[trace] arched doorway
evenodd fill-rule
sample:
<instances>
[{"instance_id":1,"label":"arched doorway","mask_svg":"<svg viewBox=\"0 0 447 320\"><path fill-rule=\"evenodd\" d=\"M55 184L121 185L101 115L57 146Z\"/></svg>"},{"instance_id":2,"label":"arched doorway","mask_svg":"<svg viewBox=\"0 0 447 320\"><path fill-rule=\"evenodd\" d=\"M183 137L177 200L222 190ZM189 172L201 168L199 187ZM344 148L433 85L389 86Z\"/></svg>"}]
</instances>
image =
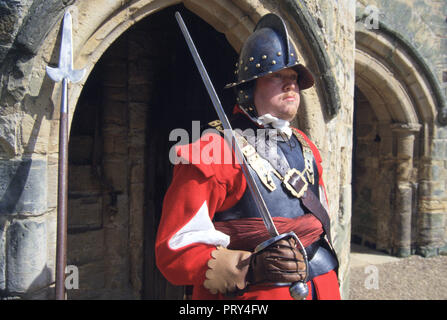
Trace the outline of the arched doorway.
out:
<instances>
[{"instance_id":1,"label":"arched doorway","mask_svg":"<svg viewBox=\"0 0 447 320\"><path fill-rule=\"evenodd\" d=\"M172 166L169 162L169 149L178 141L169 141L169 134L172 129L183 128L190 132L192 121L197 120L203 125L217 118L174 17L174 12L180 9L225 108L232 108L232 92L223 92L223 86L232 80L233 63L236 59L236 53L224 36L190 11L180 5L166 8L145 18L120 36L107 50L95 66L82 92L73 118L70 141L69 222L69 238L68 263L77 265L80 271L80 288L69 292L69 298L112 298L183 299L183 288L170 286L157 269L154 257L154 242L161 211L163 197L171 179Z\"/></svg>"},{"instance_id":2,"label":"arched doorway","mask_svg":"<svg viewBox=\"0 0 447 320\"><path fill-rule=\"evenodd\" d=\"M420 244L420 220L424 213L419 204L421 197L419 188L427 182L427 176L421 168L426 167L429 151L429 146L433 138L432 130L436 113L436 107L431 95L430 86L416 59L411 56L411 50L393 37L378 30L358 30L356 34L356 84L354 109L353 174L353 197L351 238L353 243L364 245L399 256L407 256L415 252Z\"/></svg>"}]
</instances>

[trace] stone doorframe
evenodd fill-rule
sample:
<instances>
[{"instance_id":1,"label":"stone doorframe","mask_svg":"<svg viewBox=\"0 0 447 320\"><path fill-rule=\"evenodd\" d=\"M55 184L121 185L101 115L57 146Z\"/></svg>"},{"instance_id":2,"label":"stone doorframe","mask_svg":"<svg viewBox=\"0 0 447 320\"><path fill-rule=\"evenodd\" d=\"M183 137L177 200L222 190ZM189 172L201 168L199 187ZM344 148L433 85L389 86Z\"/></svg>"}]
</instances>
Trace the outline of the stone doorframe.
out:
<instances>
[{"instance_id":1,"label":"stone doorframe","mask_svg":"<svg viewBox=\"0 0 447 320\"><path fill-rule=\"evenodd\" d=\"M429 188L433 178L430 174L432 165L431 161L438 113L439 108L433 94L434 90L420 61L416 61L408 48L391 35L384 32L380 30L356 30L356 39L355 70L356 85L368 100L378 120L378 133L381 138L380 157L384 165L394 171L395 179L395 191L393 212L384 212L378 209L375 213L377 220L377 249L386 249L399 256L407 256L411 254L412 244L417 246L425 241L419 235L418 221L412 221L412 214L414 199L417 204L417 220L424 220L423 216L432 212L430 205L430 195L416 190ZM417 233L412 235L412 229Z\"/></svg>"}]
</instances>

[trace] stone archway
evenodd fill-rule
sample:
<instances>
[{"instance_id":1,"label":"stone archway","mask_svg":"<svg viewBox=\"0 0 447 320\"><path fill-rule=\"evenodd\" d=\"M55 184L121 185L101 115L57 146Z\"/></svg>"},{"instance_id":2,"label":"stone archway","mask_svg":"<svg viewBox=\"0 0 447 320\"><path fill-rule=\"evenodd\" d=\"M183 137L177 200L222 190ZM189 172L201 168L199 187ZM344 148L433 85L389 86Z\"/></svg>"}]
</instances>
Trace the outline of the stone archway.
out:
<instances>
[{"instance_id":1,"label":"stone archway","mask_svg":"<svg viewBox=\"0 0 447 320\"><path fill-rule=\"evenodd\" d=\"M418 245L418 221L421 214L419 187L427 181L420 169L425 166L430 153L429 146L433 137L432 129L436 118L436 104L432 97L429 83L415 60L410 57L408 49L402 46L390 36L379 31L358 30L356 34L356 80L354 140L353 183L352 242L367 245L400 256L406 256L412 253Z\"/></svg>"},{"instance_id":2,"label":"stone archway","mask_svg":"<svg viewBox=\"0 0 447 320\"><path fill-rule=\"evenodd\" d=\"M167 283L156 267L154 253L155 237L161 213L163 197L171 179L172 167L169 162L169 150L176 141L169 141L169 134L173 129L182 128L190 132L192 121L199 121L203 125L216 118L197 71L174 19L174 12L179 9L185 19L213 79L224 106L230 109L232 101L222 87L232 79L232 74L225 71L232 68L236 55L224 36L194 14L180 5L169 7L152 14L130 28L112 44L97 63L84 87L74 114L70 139L69 226L68 263L78 266L84 287L69 293L69 299L86 298L111 298L182 299L184 294L183 287L175 287ZM216 49L222 61L214 65Z\"/></svg>"}]
</instances>

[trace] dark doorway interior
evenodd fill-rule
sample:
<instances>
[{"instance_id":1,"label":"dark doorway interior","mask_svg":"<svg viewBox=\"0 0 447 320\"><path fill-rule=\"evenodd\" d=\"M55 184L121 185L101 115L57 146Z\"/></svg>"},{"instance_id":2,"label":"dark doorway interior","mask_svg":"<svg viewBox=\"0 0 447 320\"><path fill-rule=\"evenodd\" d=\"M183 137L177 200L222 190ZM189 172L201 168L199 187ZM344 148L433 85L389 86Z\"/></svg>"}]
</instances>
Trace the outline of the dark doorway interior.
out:
<instances>
[{"instance_id":1,"label":"dark doorway interior","mask_svg":"<svg viewBox=\"0 0 447 320\"><path fill-rule=\"evenodd\" d=\"M178 141L169 141L169 134L173 129L182 128L191 133L192 121L199 121L202 126L217 117L198 72L174 17L175 11L180 11L188 27L223 105L229 113L234 105L232 92L223 90L224 84L233 81L233 71L237 56L225 37L196 15L179 5L154 13L131 28L111 45L92 71L77 104L70 135L69 218L68 263L79 267L80 289L69 292L69 298L94 299L114 298L145 299L183 299L184 287L174 287L167 283L156 267L154 256L154 243L161 212L163 198L171 179L172 165L169 161L169 150Z\"/></svg>"},{"instance_id":2,"label":"dark doorway interior","mask_svg":"<svg viewBox=\"0 0 447 320\"><path fill-rule=\"evenodd\" d=\"M164 43L165 49L158 62L160 67L154 85L154 107L150 112L148 119L147 143L148 170L147 175L147 193L146 200L153 213L146 215L145 226L145 255L146 259L145 272L145 298L166 298L179 297L184 293L168 285L164 285L164 280L154 265L153 250L157 226L161 215L163 198L171 180L172 166L169 161L169 150L178 141L169 141L169 134L173 129L180 128L187 130L192 138L192 121L199 121L203 125L217 118L201 78L174 17L175 11L180 11L183 17L216 90L226 110L231 111L233 104L232 91L223 90L224 85L233 81L233 70L237 55L227 41L224 35L217 32L208 24L182 6L177 6L166 9L159 13L151 16L145 22L153 34L157 34Z\"/></svg>"}]
</instances>

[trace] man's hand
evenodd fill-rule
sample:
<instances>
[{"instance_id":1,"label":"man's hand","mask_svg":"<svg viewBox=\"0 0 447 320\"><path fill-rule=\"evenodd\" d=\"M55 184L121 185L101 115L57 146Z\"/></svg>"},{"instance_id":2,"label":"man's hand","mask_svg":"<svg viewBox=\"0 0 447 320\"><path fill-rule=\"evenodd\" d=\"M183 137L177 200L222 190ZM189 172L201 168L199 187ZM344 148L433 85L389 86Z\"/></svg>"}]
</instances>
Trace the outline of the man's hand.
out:
<instances>
[{"instance_id":1,"label":"man's hand","mask_svg":"<svg viewBox=\"0 0 447 320\"><path fill-rule=\"evenodd\" d=\"M303 255L296 247L297 243L295 238L291 237L275 242L259 252L253 254L247 251L231 250L221 247L219 247L211 253L212 257L208 262L208 269L206 273L206 279L203 286L213 294L221 293L226 294L236 292L245 289L247 285L251 284L272 283L293 283L304 279L306 274L306 266Z\"/></svg>"},{"instance_id":2,"label":"man's hand","mask_svg":"<svg viewBox=\"0 0 447 320\"><path fill-rule=\"evenodd\" d=\"M212 258L208 262L208 266L209 268L206 273L206 279L203 285L213 294L221 293L224 294L232 293L244 289L247 285L247 275L250 264L251 251L231 250L221 247L219 247L211 253Z\"/></svg>"},{"instance_id":3,"label":"man's hand","mask_svg":"<svg viewBox=\"0 0 447 320\"><path fill-rule=\"evenodd\" d=\"M297 248L297 243L295 238L291 237L286 239L282 239L272 244L259 252L252 255L250 265L248 276L248 282L251 284L255 284L267 282L270 283L291 283L304 280L306 273L306 264L302 253Z\"/></svg>"}]
</instances>

